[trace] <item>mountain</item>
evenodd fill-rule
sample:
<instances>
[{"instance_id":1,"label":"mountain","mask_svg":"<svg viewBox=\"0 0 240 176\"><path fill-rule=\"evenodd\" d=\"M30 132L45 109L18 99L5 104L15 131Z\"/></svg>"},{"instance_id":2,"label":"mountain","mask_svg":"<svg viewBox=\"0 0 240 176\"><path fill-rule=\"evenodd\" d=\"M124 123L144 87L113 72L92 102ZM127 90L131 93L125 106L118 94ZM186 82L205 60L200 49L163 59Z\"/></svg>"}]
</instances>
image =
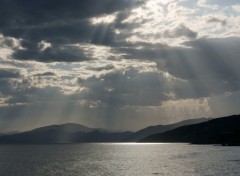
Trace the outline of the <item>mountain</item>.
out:
<instances>
[{"instance_id":1,"label":"mountain","mask_svg":"<svg viewBox=\"0 0 240 176\"><path fill-rule=\"evenodd\" d=\"M9 135L0 136L0 143L24 143L39 144L62 143L70 143L91 142L119 142L128 136L132 134L131 132L126 132L120 133L107 131L107 130L91 128L83 126L79 124L75 124L69 123L70 124L57 125L53 125L39 128L29 131L21 133Z\"/></svg>"},{"instance_id":2,"label":"mountain","mask_svg":"<svg viewBox=\"0 0 240 176\"><path fill-rule=\"evenodd\" d=\"M149 136L139 141L140 142L179 142L197 144L211 144L234 145L240 145L240 115L234 115L232 116L224 117L215 119L205 122L198 124L185 126L181 127L162 133Z\"/></svg>"},{"instance_id":3,"label":"mountain","mask_svg":"<svg viewBox=\"0 0 240 176\"><path fill-rule=\"evenodd\" d=\"M165 125L150 126L141 130L136 132L127 138L123 140L125 141L123 142L136 142L148 136L159 133L162 133L176 128L187 125L195 124L208 121L209 120L211 119L207 118L199 118L197 119L190 119L178 122L173 124Z\"/></svg>"}]
</instances>

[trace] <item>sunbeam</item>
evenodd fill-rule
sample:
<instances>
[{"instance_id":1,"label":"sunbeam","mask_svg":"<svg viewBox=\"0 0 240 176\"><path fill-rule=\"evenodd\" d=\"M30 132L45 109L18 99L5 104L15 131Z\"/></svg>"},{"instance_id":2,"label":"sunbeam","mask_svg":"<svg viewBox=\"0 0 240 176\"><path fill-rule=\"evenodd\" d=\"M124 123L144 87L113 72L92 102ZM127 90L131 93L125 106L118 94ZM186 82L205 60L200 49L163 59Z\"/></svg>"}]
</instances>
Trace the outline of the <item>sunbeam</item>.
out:
<instances>
[{"instance_id":1,"label":"sunbeam","mask_svg":"<svg viewBox=\"0 0 240 176\"><path fill-rule=\"evenodd\" d=\"M0 3L0 7L3 11L5 17L0 25L0 106L1 132L30 130L41 126L68 123L80 123L86 126L104 128L115 131L136 131L150 125L173 123L184 119L206 117L216 117L240 113L237 107L240 85L239 81L240 73L238 68L239 62L239 19L238 2L194 1L187 0L182 1L170 0L166 1L156 0L122 0L86 1L67 3L63 0L59 2L45 2L36 1L34 5L31 1L18 2L13 0L12 4L5 1ZM6 9L12 9L12 5L19 10L13 15L9 15Z\"/></svg>"}]
</instances>

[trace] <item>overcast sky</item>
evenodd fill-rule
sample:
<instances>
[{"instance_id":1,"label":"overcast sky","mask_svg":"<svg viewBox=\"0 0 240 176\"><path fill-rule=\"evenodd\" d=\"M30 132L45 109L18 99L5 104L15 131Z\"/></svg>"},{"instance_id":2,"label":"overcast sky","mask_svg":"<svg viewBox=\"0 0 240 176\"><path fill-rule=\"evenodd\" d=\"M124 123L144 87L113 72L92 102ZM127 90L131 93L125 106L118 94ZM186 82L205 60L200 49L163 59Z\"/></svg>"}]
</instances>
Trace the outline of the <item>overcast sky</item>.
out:
<instances>
[{"instance_id":1,"label":"overcast sky","mask_svg":"<svg viewBox=\"0 0 240 176\"><path fill-rule=\"evenodd\" d=\"M115 130L136 130L150 125L165 124L191 118L208 117L217 117L240 113L240 4L238 0L104 0L0 0L0 132L18 130L28 130L40 126L70 122L80 123L87 126L105 128Z\"/></svg>"}]
</instances>

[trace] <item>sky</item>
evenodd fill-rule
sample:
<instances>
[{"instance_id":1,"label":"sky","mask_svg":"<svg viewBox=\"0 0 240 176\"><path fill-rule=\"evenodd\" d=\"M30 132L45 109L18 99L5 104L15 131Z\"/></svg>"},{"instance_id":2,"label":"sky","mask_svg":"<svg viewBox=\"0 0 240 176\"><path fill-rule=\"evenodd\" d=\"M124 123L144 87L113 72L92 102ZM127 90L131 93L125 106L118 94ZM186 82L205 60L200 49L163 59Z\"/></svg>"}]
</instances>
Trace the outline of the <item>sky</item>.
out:
<instances>
[{"instance_id":1,"label":"sky","mask_svg":"<svg viewBox=\"0 0 240 176\"><path fill-rule=\"evenodd\" d=\"M29 130L41 126L71 122L78 123L91 127L105 128L111 130L128 130L135 131L150 125L165 124L172 123L186 119L204 117L218 117L236 114L240 114L240 14L240 0L110 0L0 0L0 132Z\"/></svg>"}]
</instances>

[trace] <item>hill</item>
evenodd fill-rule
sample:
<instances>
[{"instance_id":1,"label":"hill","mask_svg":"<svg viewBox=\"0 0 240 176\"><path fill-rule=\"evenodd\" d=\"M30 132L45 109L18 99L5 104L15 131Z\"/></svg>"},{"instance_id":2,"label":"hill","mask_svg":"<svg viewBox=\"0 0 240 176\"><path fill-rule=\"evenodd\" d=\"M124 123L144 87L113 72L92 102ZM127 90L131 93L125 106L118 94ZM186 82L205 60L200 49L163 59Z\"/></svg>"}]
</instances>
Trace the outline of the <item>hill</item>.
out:
<instances>
[{"instance_id":1,"label":"hill","mask_svg":"<svg viewBox=\"0 0 240 176\"><path fill-rule=\"evenodd\" d=\"M181 127L162 133L149 136L139 141L140 142L179 142L195 144L211 144L234 145L240 145L240 115L234 115L232 116L224 117L215 119L205 122L198 124L185 126Z\"/></svg>"},{"instance_id":2,"label":"hill","mask_svg":"<svg viewBox=\"0 0 240 176\"><path fill-rule=\"evenodd\" d=\"M129 136L128 138L124 139L124 142L136 142L148 136L159 133L162 133L176 128L187 125L195 124L208 121L212 119L206 118L199 118L197 119L190 119L178 122L173 124L165 125L150 126L141 130L138 131Z\"/></svg>"}]
</instances>

